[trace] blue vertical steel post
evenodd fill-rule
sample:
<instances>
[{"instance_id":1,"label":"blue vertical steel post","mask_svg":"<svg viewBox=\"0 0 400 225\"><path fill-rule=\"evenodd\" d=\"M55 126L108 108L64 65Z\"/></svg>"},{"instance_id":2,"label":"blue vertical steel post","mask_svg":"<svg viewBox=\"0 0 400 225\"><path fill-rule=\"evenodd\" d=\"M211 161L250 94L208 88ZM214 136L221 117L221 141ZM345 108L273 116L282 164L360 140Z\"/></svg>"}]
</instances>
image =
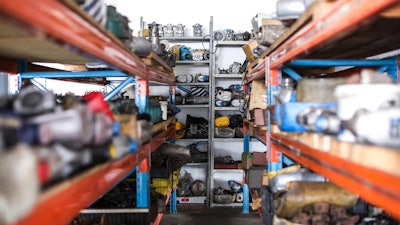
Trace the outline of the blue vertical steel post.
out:
<instances>
[{"instance_id":1,"label":"blue vertical steel post","mask_svg":"<svg viewBox=\"0 0 400 225\"><path fill-rule=\"evenodd\" d=\"M136 192L137 198L137 208L148 208L150 204L149 205L150 195L150 178L148 169L147 165L148 161L147 158L140 163L141 165L136 169L137 183L137 188ZM135 98L135 102L139 110L139 113L147 113L147 107L149 91L149 85L147 80L141 78L137 78L136 81Z\"/></svg>"},{"instance_id":2,"label":"blue vertical steel post","mask_svg":"<svg viewBox=\"0 0 400 225\"><path fill-rule=\"evenodd\" d=\"M148 172L141 172L139 168L136 168L136 189L137 189L136 193L137 203L136 201L137 208L147 208L150 206L149 202L150 204L149 197L150 199L149 186L150 180Z\"/></svg>"},{"instance_id":3,"label":"blue vertical steel post","mask_svg":"<svg viewBox=\"0 0 400 225\"><path fill-rule=\"evenodd\" d=\"M270 106L276 103L272 93L275 93L279 90L281 81L281 74L280 70L271 69L270 64L270 57L266 57L265 67L266 75L266 80L265 80L267 88L267 95L268 97L267 102L267 106ZM270 110L267 110L267 127L268 125L267 132L267 136L266 138L267 142L268 164L268 171L274 171L283 168L282 161L282 154L274 147L272 147L270 138L271 132L271 115Z\"/></svg>"},{"instance_id":4,"label":"blue vertical steel post","mask_svg":"<svg viewBox=\"0 0 400 225\"><path fill-rule=\"evenodd\" d=\"M170 213L173 214L177 214L177 200L176 196L177 196L176 188L173 188L172 191L170 199Z\"/></svg>"},{"instance_id":5,"label":"blue vertical steel post","mask_svg":"<svg viewBox=\"0 0 400 225\"><path fill-rule=\"evenodd\" d=\"M26 60L22 60L21 59L17 60L17 69L18 73L22 73L27 72L27 65L28 65ZM18 78L18 89L20 90L22 87L22 79L20 75Z\"/></svg>"},{"instance_id":6,"label":"blue vertical steel post","mask_svg":"<svg viewBox=\"0 0 400 225\"><path fill-rule=\"evenodd\" d=\"M243 121L243 132L244 136L243 145L243 151L247 153L250 152L250 130L248 126L248 123L244 123ZM248 84L244 84L244 93L247 94L248 92Z\"/></svg>"},{"instance_id":7,"label":"blue vertical steel post","mask_svg":"<svg viewBox=\"0 0 400 225\"><path fill-rule=\"evenodd\" d=\"M242 213L249 213L249 189L247 184L245 184L247 183L243 184L243 204Z\"/></svg>"}]
</instances>

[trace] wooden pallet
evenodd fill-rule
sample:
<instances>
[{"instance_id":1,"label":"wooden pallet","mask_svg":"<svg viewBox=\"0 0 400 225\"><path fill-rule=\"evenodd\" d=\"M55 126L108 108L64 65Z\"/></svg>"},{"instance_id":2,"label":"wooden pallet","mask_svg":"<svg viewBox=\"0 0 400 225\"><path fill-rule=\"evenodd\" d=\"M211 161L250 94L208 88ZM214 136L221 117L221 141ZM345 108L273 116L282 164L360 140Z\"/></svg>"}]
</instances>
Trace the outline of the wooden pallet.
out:
<instances>
[{"instance_id":1,"label":"wooden pallet","mask_svg":"<svg viewBox=\"0 0 400 225\"><path fill-rule=\"evenodd\" d=\"M171 117L169 118L165 121L160 122L154 125L153 124L153 128L152 130L153 134L159 133L159 132L167 130L169 126L173 124L174 122L175 117Z\"/></svg>"},{"instance_id":2,"label":"wooden pallet","mask_svg":"<svg viewBox=\"0 0 400 225\"><path fill-rule=\"evenodd\" d=\"M150 53L147 57L143 57L141 58L142 60L146 65L151 67L154 68L154 69L167 74L171 76L174 76L174 73L172 68L160 57L153 52L150 52Z\"/></svg>"}]
</instances>

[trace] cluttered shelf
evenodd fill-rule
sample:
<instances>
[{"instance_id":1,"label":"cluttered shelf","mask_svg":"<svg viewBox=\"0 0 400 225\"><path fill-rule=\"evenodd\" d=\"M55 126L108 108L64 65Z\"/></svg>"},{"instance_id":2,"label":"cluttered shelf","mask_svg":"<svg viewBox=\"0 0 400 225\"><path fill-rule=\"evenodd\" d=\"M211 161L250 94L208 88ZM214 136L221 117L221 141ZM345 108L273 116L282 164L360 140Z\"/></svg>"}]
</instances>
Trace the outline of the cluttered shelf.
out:
<instances>
[{"instance_id":1,"label":"cluttered shelf","mask_svg":"<svg viewBox=\"0 0 400 225\"><path fill-rule=\"evenodd\" d=\"M158 134L147 144L140 146L137 152L131 153L120 159L102 164L95 167L57 185L50 188L40 195L35 206L31 212L16 224L47 224L50 220L52 224L68 224L80 211L80 210L87 207L112 188L116 184L129 175L142 160L148 158L148 155L157 148L165 141L173 135L174 131L173 126Z\"/></svg>"},{"instance_id":2,"label":"cluttered shelf","mask_svg":"<svg viewBox=\"0 0 400 225\"><path fill-rule=\"evenodd\" d=\"M146 79L163 82L170 84L174 84L175 80L170 74L159 70L156 67L148 66L136 55L125 46L118 38L92 18L73 1L59 1L47 0L39 2L28 0L23 0L17 5L2 1L0 4L0 16L2 19L0 24L1 34L0 53L3 58L15 60L23 59L29 62L59 63L67 65L84 65L91 62L103 63L130 75L140 77Z\"/></svg>"},{"instance_id":3,"label":"cluttered shelf","mask_svg":"<svg viewBox=\"0 0 400 225\"><path fill-rule=\"evenodd\" d=\"M381 147L347 143L338 141L334 138L316 134L300 134L301 137L294 138L282 133L271 133L271 145L276 148L279 148L282 153L301 164L326 177L340 186L353 192L359 194L361 198L378 207L382 208L399 220L400 214L397 209L400 205L400 196L398 192L400 185L400 178L397 167L400 156L399 152L395 149Z\"/></svg>"},{"instance_id":4,"label":"cluttered shelf","mask_svg":"<svg viewBox=\"0 0 400 225\"><path fill-rule=\"evenodd\" d=\"M265 61L261 59L268 57L270 60L270 68L276 69L293 59L299 58L308 59L357 59L369 57L395 50L400 48L400 44L396 41L399 33L397 29L400 20L397 1L390 0L380 1L365 1L343 0L341 1L315 1L299 19L288 29L265 51L261 55L259 59L250 64L243 80L247 83L265 76ZM360 13L356 15L350 12L360 8L365 9Z\"/></svg>"}]
</instances>

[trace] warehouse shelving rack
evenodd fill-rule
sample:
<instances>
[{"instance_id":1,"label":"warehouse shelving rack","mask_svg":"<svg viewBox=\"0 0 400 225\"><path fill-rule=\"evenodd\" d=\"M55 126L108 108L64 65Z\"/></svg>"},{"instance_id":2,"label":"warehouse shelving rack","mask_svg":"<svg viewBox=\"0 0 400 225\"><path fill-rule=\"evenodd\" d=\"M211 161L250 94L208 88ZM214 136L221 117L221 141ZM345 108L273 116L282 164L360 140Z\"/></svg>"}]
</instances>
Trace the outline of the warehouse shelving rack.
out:
<instances>
[{"instance_id":1,"label":"warehouse shelving rack","mask_svg":"<svg viewBox=\"0 0 400 225\"><path fill-rule=\"evenodd\" d=\"M45 77L57 78L70 77L105 77L119 76L126 77L125 81L115 90L110 93L109 98L130 82L136 81L136 102L140 112L145 112L149 89L149 82L159 82L175 87L175 81L174 77L145 65L142 60L125 47L117 38L97 23L82 10L72 1L44 0L40 1L28 0L13 1L0 1L0 31L0 53L1 57L0 64L1 70L5 72L20 73L26 78ZM149 142L139 147L136 151L116 160L99 165L53 187L41 194L34 208L16 224L67 224L83 209L87 207L107 192L122 180L133 172L137 172L137 202L138 212L149 212L149 158L152 152L164 142L175 137L174 125L155 135ZM76 72L44 73L42 71L55 71L54 70L30 64L32 62L41 62L80 65L93 61L104 63L117 71L91 72L80 73ZM33 71L40 71L40 74L28 73Z\"/></svg>"},{"instance_id":2,"label":"warehouse shelving rack","mask_svg":"<svg viewBox=\"0 0 400 225\"><path fill-rule=\"evenodd\" d=\"M384 66L393 79L398 83L398 61L397 57L386 60L357 60L367 58L392 51L400 48L396 40L399 34L396 30L400 21L399 5L397 0L378 0L374 1L362 0L340 0L332 2L325 2L330 6L307 24L299 24L305 21L301 16L294 25L295 29L290 29L265 52L259 61L251 66L253 70L245 75L243 82L247 87L253 80L265 78L268 94L275 88L280 85L281 74L284 69L293 78L299 78L297 74L292 73L290 64L301 66L312 66L317 67L322 65L334 67L342 63L346 65L363 66ZM400 196L398 191L400 187L400 177L397 172L375 167L377 163L368 165L332 153L322 147L316 147L297 140L294 136L274 131L270 121L271 115L267 109L266 118L268 127L267 132L254 128L254 136L267 146L269 166L269 171L279 169L284 161L288 162L284 164L291 164L292 160L319 173L338 185L355 193L368 202L383 209L399 220L400 214L398 210L400 204ZM375 146L352 144L365 152L375 150ZM399 153L394 149L381 148L393 154L393 158L399 158ZM271 110L274 103L270 94L268 100L268 106ZM310 6L311 12L321 1L317 2ZM310 16L307 12L302 16ZM309 61L301 61L305 58Z\"/></svg>"}]
</instances>

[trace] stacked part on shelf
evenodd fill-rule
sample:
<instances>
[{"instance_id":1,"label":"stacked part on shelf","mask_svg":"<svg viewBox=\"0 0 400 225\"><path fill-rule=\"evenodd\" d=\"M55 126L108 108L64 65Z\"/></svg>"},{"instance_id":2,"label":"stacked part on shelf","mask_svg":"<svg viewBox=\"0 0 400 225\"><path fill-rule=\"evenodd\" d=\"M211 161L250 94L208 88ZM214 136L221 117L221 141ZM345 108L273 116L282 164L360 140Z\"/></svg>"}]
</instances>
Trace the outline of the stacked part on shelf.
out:
<instances>
[{"instance_id":1,"label":"stacked part on shelf","mask_svg":"<svg viewBox=\"0 0 400 225\"><path fill-rule=\"evenodd\" d=\"M296 102L293 102L293 98L286 98L290 101L275 106L274 119L282 131L293 132L302 132L306 131L322 133L338 136L339 140L345 141L379 145L396 148L400 146L399 131L400 89L398 85L394 84L390 77L370 70L363 70L360 75L355 75L348 78L331 78L309 79L302 79L298 81L296 92ZM320 88L322 83L325 88ZM375 93L380 93L379 97Z\"/></svg>"}]
</instances>

